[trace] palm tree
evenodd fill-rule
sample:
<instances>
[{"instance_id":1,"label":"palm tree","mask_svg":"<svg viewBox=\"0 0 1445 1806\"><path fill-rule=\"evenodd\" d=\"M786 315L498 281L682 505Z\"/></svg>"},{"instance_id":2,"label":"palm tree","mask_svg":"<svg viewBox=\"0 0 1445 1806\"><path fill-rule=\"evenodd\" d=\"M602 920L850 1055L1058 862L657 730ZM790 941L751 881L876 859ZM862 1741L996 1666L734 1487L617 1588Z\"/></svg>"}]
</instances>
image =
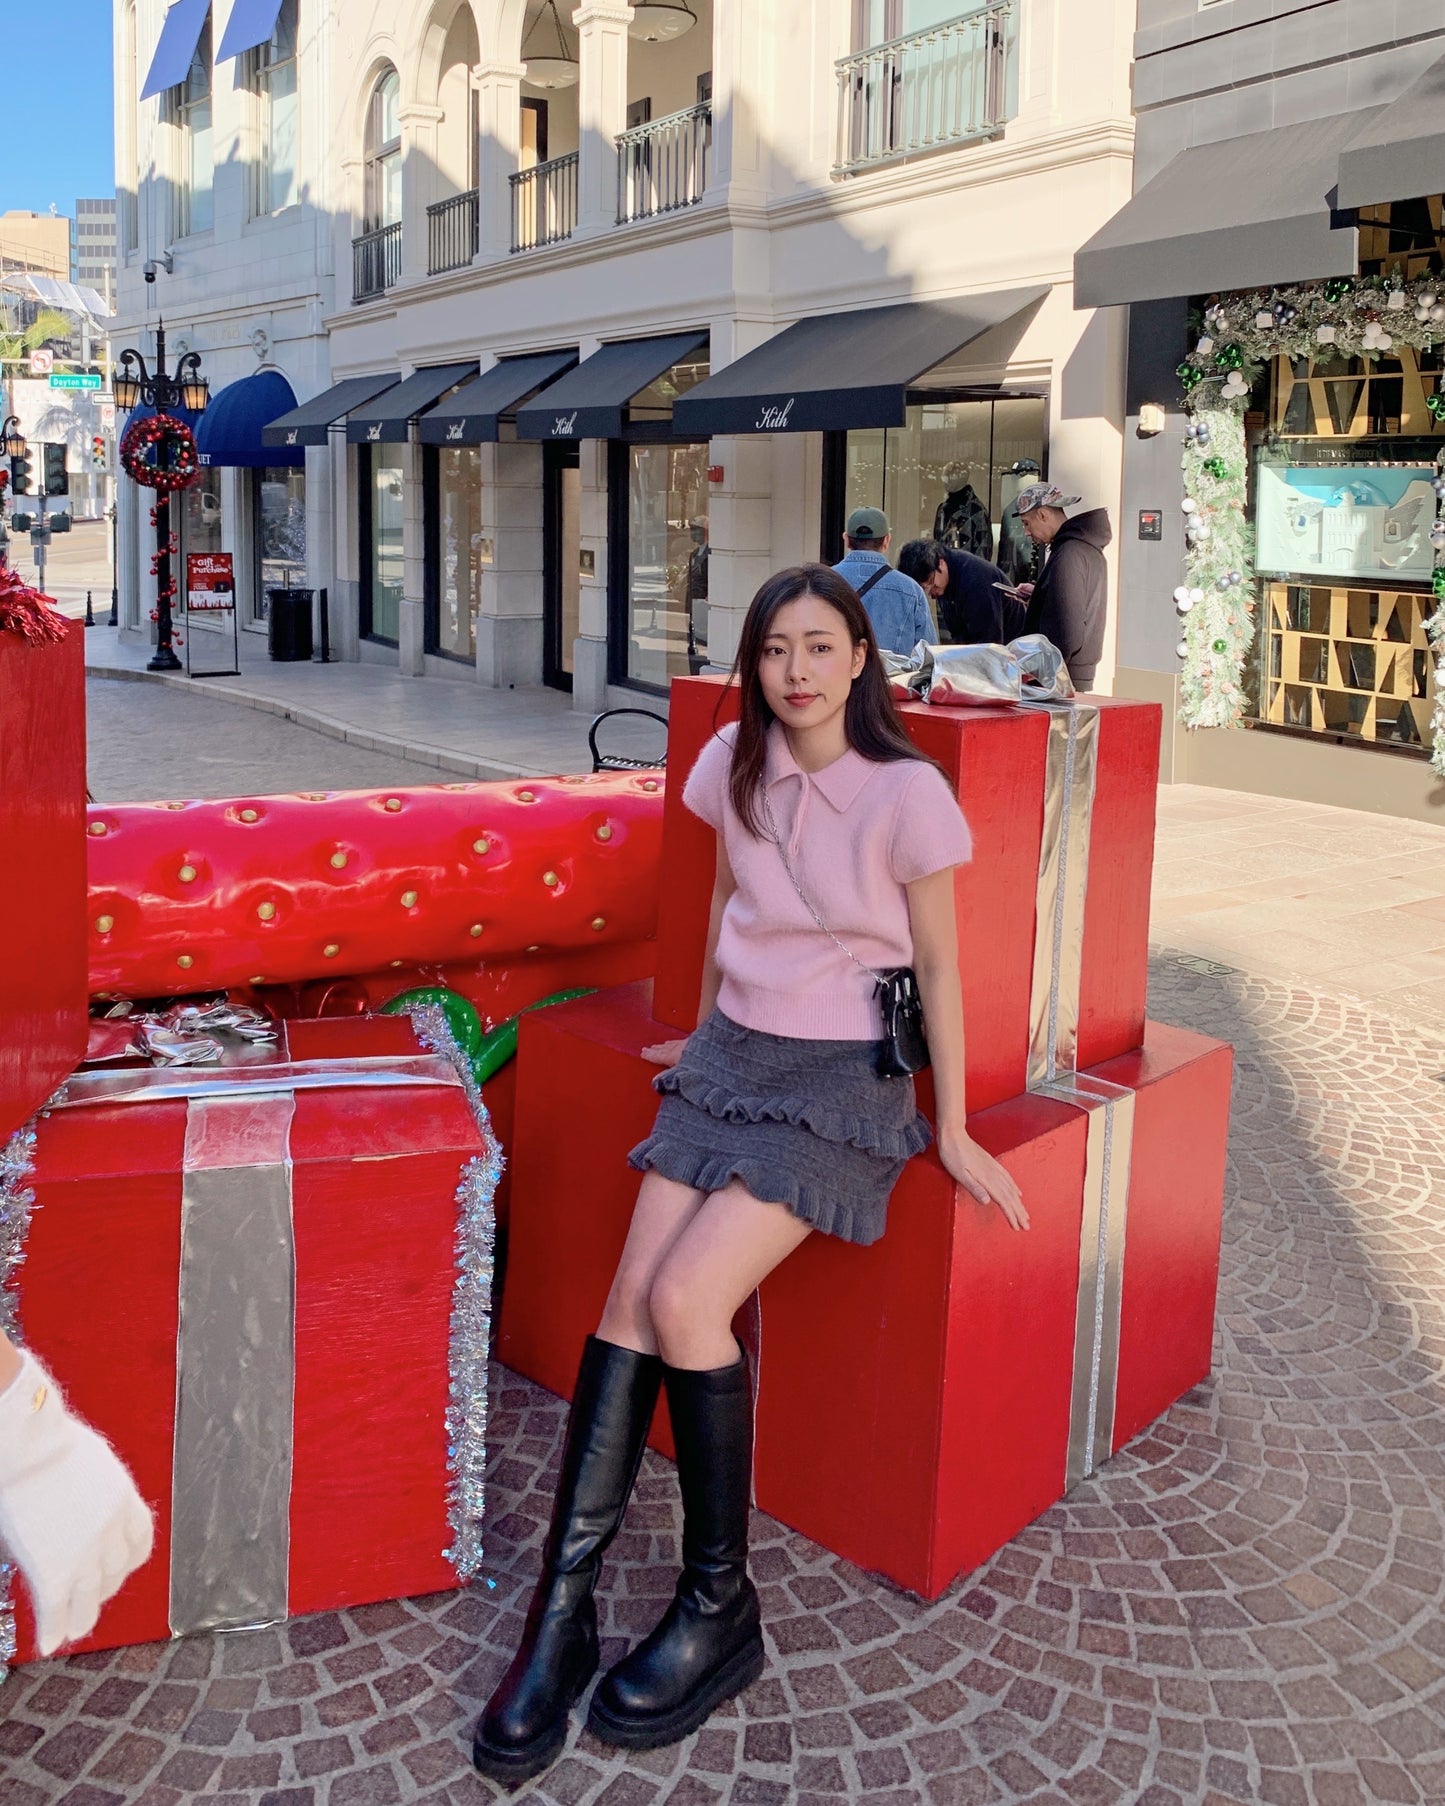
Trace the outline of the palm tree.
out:
<instances>
[{"instance_id":1,"label":"palm tree","mask_svg":"<svg viewBox=\"0 0 1445 1806\"><path fill-rule=\"evenodd\" d=\"M31 352L55 341L69 347L73 329L70 321L60 312L51 308L42 308L31 325L19 331L7 324L0 327L0 364L27 361Z\"/></svg>"}]
</instances>

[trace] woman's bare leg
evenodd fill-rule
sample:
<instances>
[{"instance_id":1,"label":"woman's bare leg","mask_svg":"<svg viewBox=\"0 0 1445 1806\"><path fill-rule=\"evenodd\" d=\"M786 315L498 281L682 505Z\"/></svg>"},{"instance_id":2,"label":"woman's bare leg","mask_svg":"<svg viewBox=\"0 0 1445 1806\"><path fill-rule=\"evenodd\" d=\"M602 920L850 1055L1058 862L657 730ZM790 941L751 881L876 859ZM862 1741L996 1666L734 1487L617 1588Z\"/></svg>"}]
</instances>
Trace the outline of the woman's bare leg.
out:
<instances>
[{"instance_id":1,"label":"woman's bare leg","mask_svg":"<svg viewBox=\"0 0 1445 1806\"><path fill-rule=\"evenodd\" d=\"M740 1182L712 1194L680 1226L655 1263L647 1302L650 1321L662 1359L670 1366L705 1371L734 1364L739 1354L731 1326L734 1315L766 1276L805 1240L812 1228L781 1204L757 1200Z\"/></svg>"},{"instance_id":2,"label":"woman's bare leg","mask_svg":"<svg viewBox=\"0 0 1445 1806\"><path fill-rule=\"evenodd\" d=\"M597 1332L599 1339L642 1354L657 1355L659 1348L647 1303L658 1267L705 1202L706 1193L650 1171L644 1176L637 1198L627 1238Z\"/></svg>"}]
</instances>

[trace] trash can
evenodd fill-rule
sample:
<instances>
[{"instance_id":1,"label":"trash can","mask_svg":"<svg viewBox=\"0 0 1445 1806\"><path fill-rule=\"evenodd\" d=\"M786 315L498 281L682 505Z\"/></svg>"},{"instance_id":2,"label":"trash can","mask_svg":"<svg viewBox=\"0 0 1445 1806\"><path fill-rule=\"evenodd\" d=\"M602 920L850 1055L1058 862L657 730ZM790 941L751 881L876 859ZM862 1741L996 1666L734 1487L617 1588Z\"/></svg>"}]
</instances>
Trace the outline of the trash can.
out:
<instances>
[{"instance_id":1,"label":"trash can","mask_svg":"<svg viewBox=\"0 0 1445 1806\"><path fill-rule=\"evenodd\" d=\"M312 614L313 592L309 589L272 588L267 591L269 652L272 660L282 662L298 662L311 660L313 652Z\"/></svg>"}]
</instances>

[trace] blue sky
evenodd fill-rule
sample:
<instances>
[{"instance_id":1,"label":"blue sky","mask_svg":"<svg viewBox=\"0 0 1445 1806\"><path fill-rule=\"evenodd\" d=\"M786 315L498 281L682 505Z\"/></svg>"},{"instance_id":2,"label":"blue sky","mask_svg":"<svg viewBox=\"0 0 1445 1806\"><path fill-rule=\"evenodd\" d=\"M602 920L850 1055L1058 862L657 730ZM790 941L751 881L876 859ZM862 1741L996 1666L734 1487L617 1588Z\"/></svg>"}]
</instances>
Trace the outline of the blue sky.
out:
<instances>
[{"instance_id":1,"label":"blue sky","mask_svg":"<svg viewBox=\"0 0 1445 1806\"><path fill-rule=\"evenodd\" d=\"M114 190L111 0L61 0L60 5L25 12L36 37L32 52L21 53L13 41L3 93L7 144L24 149L0 157L0 212L14 208L45 212L53 201L61 214L73 215L76 198L109 195Z\"/></svg>"}]
</instances>

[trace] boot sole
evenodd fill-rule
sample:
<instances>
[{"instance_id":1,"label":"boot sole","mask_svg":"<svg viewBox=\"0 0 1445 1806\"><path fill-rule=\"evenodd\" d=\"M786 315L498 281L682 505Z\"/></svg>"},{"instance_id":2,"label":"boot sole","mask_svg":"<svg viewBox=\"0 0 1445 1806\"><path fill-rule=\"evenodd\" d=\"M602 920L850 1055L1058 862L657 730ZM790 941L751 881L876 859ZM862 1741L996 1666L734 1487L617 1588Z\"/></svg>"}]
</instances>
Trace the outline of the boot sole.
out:
<instances>
[{"instance_id":1,"label":"boot sole","mask_svg":"<svg viewBox=\"0 0 1445 1806\"><path fill-rule=\"evenodd\" d=\"M702 1725L717 1707L746 1688L761 1675L767 1662L761 1638L746 1646L718 1670L704 1688L668 1714L645 1720L617 1719L607 1713L600 1700L594 1695L588 1722L589 1729L602 1740L614 1746L640 1750L665 1746L678 1741Z\"/></svg>"},{"instance_id":2,"label":"boot sole","mask_svg":"<svg viewBox=\"0 0 1445 1806\"><path fill-rule=\"evenodd\" d=\"M474 1737L472 1756L473 1767L482 1775L508 1789L515 1788L548 1768L562 1752L567 1739L571 1711L591 1683L599 1664L595 1661L587 1673L571 1691L560 1720L527 1745L503 1748L487 1743L478 1732Z\"/></svg>"}]
</instances>

